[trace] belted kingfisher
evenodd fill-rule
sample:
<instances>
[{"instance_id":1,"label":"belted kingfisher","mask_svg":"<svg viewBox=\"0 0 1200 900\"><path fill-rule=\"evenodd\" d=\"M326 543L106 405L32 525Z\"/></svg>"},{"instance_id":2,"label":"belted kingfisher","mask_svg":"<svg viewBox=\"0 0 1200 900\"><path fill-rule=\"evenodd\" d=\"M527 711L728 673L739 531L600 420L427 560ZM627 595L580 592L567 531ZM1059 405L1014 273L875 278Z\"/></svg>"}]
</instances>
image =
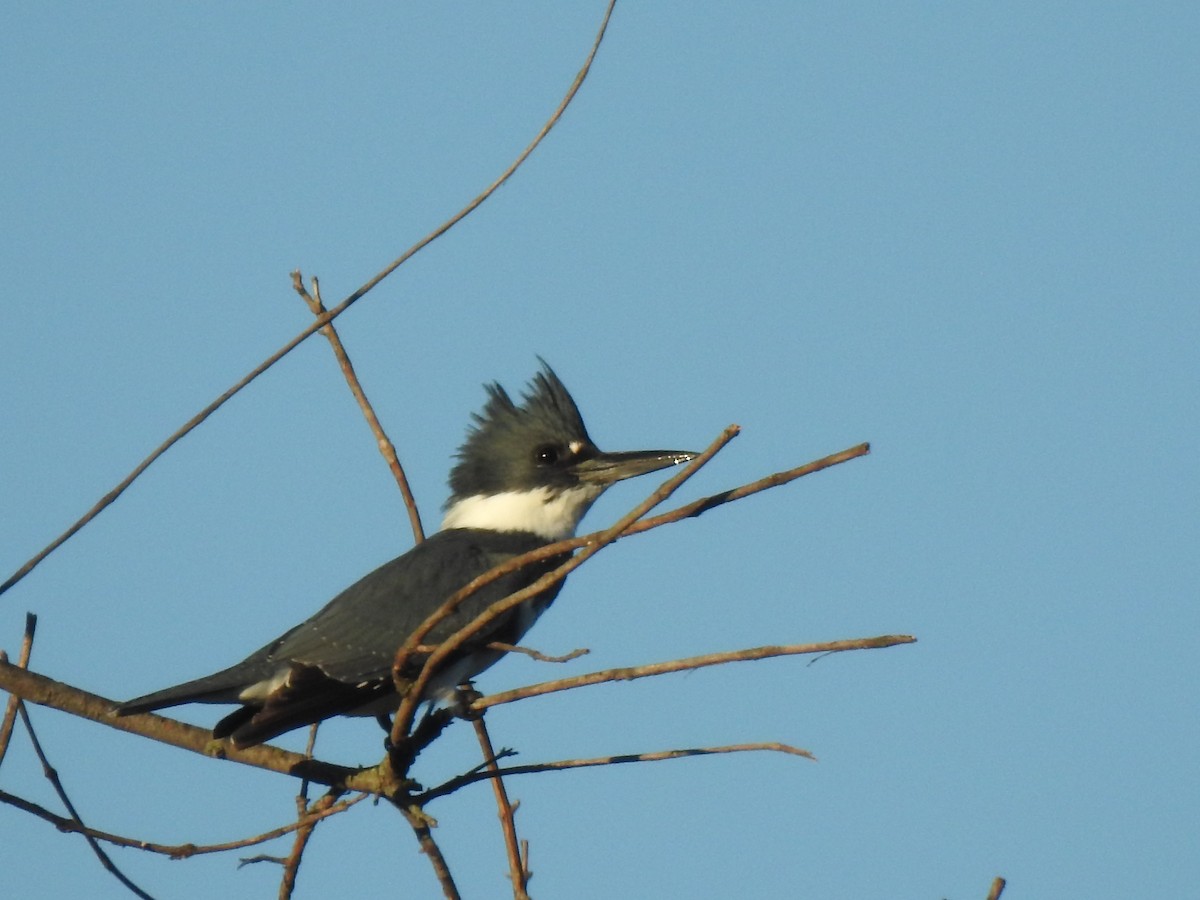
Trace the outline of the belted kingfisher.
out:
<instances>
[{"instance_id":1,"label":"belted kingfisher","mask_svg":"<svg viewBox=\"0 0 1200 900\"><path fill-rule=\"evenodd\" d=\"M229 737L236 748L253 746L288 731L336 715L379 715L393 712L399 703L392 676L394 656L407 637L452 593L486 571L518 555L573 535L583 515L606 488L618 481L689 461L696 454L679 451L601 452L589 437L574 400L545 361L518 405L497 382L486 386L488 398L482 413L476 414L451 472L442 530L345 589L317 613L230 668L128 701L116 709L119 716L195 702L242 704L214 726L213 738ZM441 700L502 657L505 651L487 647L494 642L515 646L559 592L561 582L526 601L469 642L431 678L421 700ZM426 646L443 641L498 600L525 587L566 560L566 554L523 567L475 592L421 641ZM414 653L413 665L421 666L426 657Z\"/></svg>"}]
</instances>

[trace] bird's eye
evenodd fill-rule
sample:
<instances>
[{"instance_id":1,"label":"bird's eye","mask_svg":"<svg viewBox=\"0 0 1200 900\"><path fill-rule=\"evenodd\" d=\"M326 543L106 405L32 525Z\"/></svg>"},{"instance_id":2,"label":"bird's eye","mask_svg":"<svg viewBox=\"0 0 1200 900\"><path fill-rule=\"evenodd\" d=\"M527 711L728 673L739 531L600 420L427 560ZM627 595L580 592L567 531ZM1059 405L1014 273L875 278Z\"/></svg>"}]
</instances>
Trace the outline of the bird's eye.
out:
<instances>
[{"instance_id":1,"label":"bird's eye","mask_svg":"<svg viewBox=\"0 0 1200 900\"><path fill-rule=\"evenodd\" d=\"M554 465L559 459L559 452L557 448L551 445L545 445L536 449L534 453L535 462L540 465Z\"/></svg>"}]
</instances>

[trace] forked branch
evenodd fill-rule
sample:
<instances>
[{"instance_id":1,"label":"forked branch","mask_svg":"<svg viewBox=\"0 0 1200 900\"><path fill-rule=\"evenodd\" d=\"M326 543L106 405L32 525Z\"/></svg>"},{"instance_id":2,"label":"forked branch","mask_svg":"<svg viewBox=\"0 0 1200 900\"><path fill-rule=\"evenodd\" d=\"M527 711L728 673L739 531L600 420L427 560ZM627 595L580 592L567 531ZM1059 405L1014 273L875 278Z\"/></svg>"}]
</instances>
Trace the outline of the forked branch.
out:
<instances>
[{"instance_id":1,"label":"forked branch","mask_svg":"<svg viewBox=\"0 0 1200 900\"><path fill-rule=\"evenodd\" d=\"M376 444L396 481L408 514L415 542L419 543L424 540L424 532L416 502L401 464L394 444L384 429L358 378L348 353L331 320L320 330L331 345L336 361L376 440ZM311 312L320 319L327 311L320 294L319 280L315 275L312 279L312 293L306 289L300 271L296 270L291 273L293 287L309 307Z\"/></svg>"}]
</instances>

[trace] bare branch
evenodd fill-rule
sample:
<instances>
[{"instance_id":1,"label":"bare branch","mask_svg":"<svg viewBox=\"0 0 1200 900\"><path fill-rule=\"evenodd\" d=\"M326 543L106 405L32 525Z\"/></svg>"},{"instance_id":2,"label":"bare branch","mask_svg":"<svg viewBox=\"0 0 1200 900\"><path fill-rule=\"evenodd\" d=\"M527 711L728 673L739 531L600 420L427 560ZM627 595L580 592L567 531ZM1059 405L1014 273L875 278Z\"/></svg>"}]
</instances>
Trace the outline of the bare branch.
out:
<instances>
[{"instance_id":1,"label":"bare branch","mask_svg":"<svg viewBox=\"0 0 1200 900\"><path fill-rule=\"evenodd\" d=\"M8 748L16 718L20 698L15 695L10 695L3 720L0 724L0 764L2 764ZM26 612L25 629L17 665L21 668L27 668L31 652L36 629L37 618L35 614ZM0 663L8 663L8 657L4 651L0 649Z\"/></svg>"},{"instance_id":2,"label":"bare branch","mask_svg":"<svg viewBox=\"0 0 1200 900\"><path fill-rule=\"evenodd\" d=\"M123 836L84 826L74 820L60 816L32 802L0 790L0 801L29 813L51 824L60 831L86 835L113 845L138 849L167 856L173 859L183 859L198 855L226 852L259 844L278 838L319 820L341 813L372 795L362 793L348 800L343 800L327 809L290 824L244 839L209 845L157 843Z\"/></svg>"},{"instance_id":3,"label":"bare branch","mask_svg":"<svg viewBox=\"0 0 1200 900\"><path fill-rule=\"evenodd\" d=\"M311 723L304 753L305 759L313 759L316 739L320 729L321 721ZM307 778L302 778L300 790L297 797L298 811L302 817L307 807L309 782Z\"/></svg>"},{"instance_id":4,"label":"bare branch","mask_svg":"<svg viewBox=\"0 0 1200 900\"><path fill-rule=\"evenodd\" d=\"M43 773L50 783L72 819L82 830L84 838L103 867L131 892L143 900L154 900L151 896L133 882L115 865L96 839L86 833L86 828L74 805L67 794L56 769L49 763L34 729L23 702L18 701L18 713L27 732L35 752L43 768Z\"/></svg>"},{"instance_id":5,"label":"bare branch","mask_svg":"<svg viewBox=\"0 0 1200 900\"><path fill-rule=\"evenodd\" d=\"M693 502L670 512L641 520L629 526L622 536L637 534L689 517L697 517L710 509L773 487L781 486L799 478L866 455L869 451L869 444L863 443L823 458ZM394 672L403 667L409 655L415 652L428 652L420 642L436 624L447 616L467 597L501 577L526 565L602 541L607 531L600 531L542 547L503 563L470 582L449 598L423 622L397 654ZM545 577L547 586L564 577L571 569L559 569ZM512 597L497 602L507 604ZM399 739L393 730L393 742Z\"/></svg>"},{"instance_id":6,"label":"bare branch","mask_svg":"<svg viewBox=\"0 0 1200 900\"><path fill-rule=\"evenodd\" d=\"M638 534L687 518L698 517L709 510L772 488L782 486L800 478L869 454L870 443L861 444L788 470L777 472L753 482L696 500L669 512L639 520L625 531L622 537ZM480 577L478 586L473 582L469 587L476 589L521 566L588 545L600 539L605 533L601 531L563 541L540 548L502 565Z\"/></svg>"},{"instance_id":7,"label":"bare branch","mask_svg":"<svg viewBox=\"0 0 1200 900\"><path fill-rule=\"evenodd\" d=\"M261 854L250 857L244 857L239 859L237 868L240 869L246 866L261 863L273 863L282 866L287 862L286 858L267 854Z\"/></svg>"},{"instance_id":8,"label":"bare branch","mask_svg":"<svg viewBox=\"0 0 1200 900\"><path fill-rule=\"evenodd\" d=\"M477 771L458 776L420 795L418 799L426 804L433 799L450 794L469 784L488 779L520 774L530 774L590 767L660 761L698 756L740 752L765 751L780 752L813 760L817 759L809 751L778 742L758 742L702 748L694 748L558 761Z\"/></svg>"},{"instance_id":9,"label":"bare branch","mask_svg":"<svg viewBox=\"0 0 1200 900\"><path fill-rule=\"evenodd\" d=\"M325 785L384 794L393 788L394 773L388 766L365 769L353 769L307 759L300 755L269 746L260 746L239 750L212 741L209 731L150 713L119 718L113 716L113 702L0 661L0 688L34 702L204 755L223 757L245 764L298 777L306 777ZM626 529L625 534L640 533L682 518L698 515L712 508L866 454L870 450L866 443L824 458L688 504L666 514L638 521ZM493 570L465 587L458 597L449 598L448 606L507 571L529 562L602 540L607 532L599 532L540 549ZM518 697L508 694L486 699L488 703L510 702ZM419 635L414 635L416 649L426 652Z\"/></svg>"},{"instance_id":10,"label":"bare branch","mask_svg":"<svg viewBox=\"0 0 1200 900\"><path fill-rule=\"evenodd\" d=\"M7 663L0 663L0 688L38 705L45 706L85 718L107 726L188 750L204 756L228 759L243 764L309 780L323 785L378 794L386 793L387 785L378 768L355 769L306 758L300 754L265 745L238 750L230 746L227 741L213 741L210 731L150 713L119 717L115 715L116 704L109 700Z\"/></svg>"},{"instance_id":11,"label":"bare branch","mask_svg":"<svg viewBox=\"0 0 1200 900\"><path fill-rule=\"evenodd\" d=\"M358 378L352 363L334 325L330 322L321 329L321 333L327 338L344 377L362 412L376 440L377 445L396 481L408 513L415 542L419 543L424 540L424 533L418 509L407 479L393 443L384 430ZM293 287L306 303L314 315L319 317L327 312L320 294L319 280L315 275L312 279L313 290L311 294L305 287L300 271L296 270L291 273Z\"/></svg>"},{"instance_id":12,"label":"bare branch","mask_svg":"<svg viewBox=\"0 0 1200 900\"><path fill-rule=\"evenodd\" d=\"M732 424L702 453L693 460L679 473L668 480L580 552L527 587L492 605L469 623L440 644L437 650L426 658L419 676L405 693L397 712L391 736L393 744L399 745L410 729L419 700L429 680L449 655L500 616L563 579L597 552L623 535L632 524L668 497L735 437L741 430ZM455 593L411 635L397 653L392 669L399 683L412 648L422 641L432 627L475 590L486 576L482 576Z\"/></svg>"},{"instance_id":13,"label":"bare branch","mask_svg":"<svg viewBox=\"0 0 1200 900\"><path fill-rule=\"evenodd\" d=\"M484 758L484 769L492 775L491 781L500 819L508 857L510 877L512 883L514 900L529 900L527 889L529 874L524 867L516 832L514 808L510 802L501 776L495 752L483 718L479 716L472 721Z\"/></svg>"},{"instance_id":14,"label":"bare branch","mask_svg":"<svg viewBox=\"0 0 1200 900\"><path fill-rule=\"evenodd\" d=\"M432 835L431 824L436 824L418 805L400 808L417 837L422 850L428 857L447 900L462 900L445 859Z\"/></svg>"},{"instance_id":15,"label":"bare branch","mask_svg":"<svg viewBox=\"0 0 1200 900\"><path fill-rule=\"evenodd\" d=\"M302 798L300 800L299 820L292 848L284 863L279 893L280 900L289 900L294 890L299 867L306 847L320 819L311 817L316 813L332 808L340 792L331 791L317 800L311 807L306 808Z\"/></svg>"},{"instance_id":16,"label":"bare branch","mask_svg":"<svg viewBox=\"0 0 1200 900\"><path fill-rule=\"evenodd\" d=\"M0 662L0 687L33 703L54 708L113 727L208 756L218 757L347 790L389 795L395 790L396 773L387 765L363 769L342 767L266 745L237 750L222 742L214 742L209 731L150 713L117 718L113 702L10 664ZM542 694L607 681L624 680L728 662L782 655L837 652L914 642L910 636L886 636L863 640L784 646L769 646L643 666L609 670L531 686L476 700L470 708L474 711ZM434 738L445 722L436 721L437 728L416 742L423 747Z\"/></svg>"},{"instance_id":17,"label":"bare branch","mask_svg":"<svg viewBox=\"0 0 1200 900\"><path fill-rule=\"evenodd\" d=\"M512 176L556 125L586 79L604 36L616 1L610 0L597 35L583 65L559 105L531 142L496 180L459 211L409 248L380 272L334 307L322 315L193 417L136 466L134 470L105 495L83 516L58 537L24 564L0 586L1 595L22 579L42 561L110 505L151 465L176 443L201 424L229 400L306 340L340 315L416 254L447 232L475 210Z\"/></svg>"},{"instance_id":18,"label":"bare branch","mask_svg":"<svg viewBox=\"0 0 1200 900\"><path fill-rule=\"evenodd\" d=\"M341 789L391 797L397 789L396 774L387 763L372 768L356 769L339 766L266 745L237 750L225 743L212 741L210 731L149 713L116 718L113 702L10 664L0 662L0 688L34 703L67 712L109 726L207 756L222 758ZM916 640L907 636L886 636L872 639L774 647L763 647L723 654L710 654L685 660L605 671L540 684L483 698L470 704L473 712L520 699L594 683L635 678L733 661L803 653L824 653L908 643ZM429 733L414 734L414 743L421 748L434 739L448 720L431 716Z\"/></svg>"},{"instance_id":19,"label":"bare branch","mask_svg":"<svg viewBox=\"0 0 1200 900\"><path fill-rule=\"evenodd\" d=\"M498 650L508 653L517 653L526 655L537 661L552 663L565 663L588 654L590 650L586 648L578 648L566 654L555 656L546 655L534 649L521 646L508 644L501 642L493 641L486 646L490 649Z\"/></svg>"},{"instance_id":20,"label":"bare branch","mask_svg":"<svg viewBox=\"0 0 1200 900\"><path fill-rule=\"evenodd\" d=\"M670 512L643 520L629 530L629 534L638 533L685 518L698 517L711 509L765 490L786 484L799 478L866 455L870 452L870 443L862 443L856 446L795 468L770 475L751 483L695 501Z\"/></svg>"},{"instance_id":21,"label":"bare branch","mask_svg":"<svg viewBox=\"0 0 1200 900\"><path fill-rule=\"evenodd\" d=\"M282 861L283 869L279 894L280 900L289 900L294 890L296 879L305 848L318 820L312 820L310 824L303 824L297 828L292 849L288 857ZM308 804L308 795L309 781L305 777L301 782L300 789L296 798L297 813L299 822L305 822L309 814L331 806L336 799L337 792L331 791L310 808ZM310 726L304 756L310 760L313 756L316 739L320 726L320 722L315 722Z\"/></svg>"},{"instance_id":22,"label":"bare branch","mask_svg":"<svg viewBox=\"0 0 1200 900\"><path fill-rule=\"evenodd\" d=\"M989 891L987 900L999 900L1006 886L1006 880L998 875L994 880Z\"/></svg>"},{"instance_id":23,"label":"bare branch","mask_svg":"<svg viewBox=\"0 0 1200 900\"><path fill-rule=\"evenodd\" d=\"M470 704L471 712L482 712L491 707L528 698L600 683L632 680L734 662L755 660L790 655L843 652L864 649L876 649L916 642L916 638L906 635L888 635L872 638L792 645L769 645L735 651L712 653L681 659L639 666L615 668L528 686L479 698Z\"/></svg>"},{"instance_id":24,"label":"bare branch","mask_svg":"<svg viewBox=\"0 0 1200 900\"><path fill-rule=\"evenodd\" d=\"M0 687L31 702L54 708L116 728L209 756L215 756L297 777L308 777L316 783L381 794L388 790L395 775L389 768L353 769L307 759L300 755L269 746L236 750L226 744L214 744L208 731L161 716L146 714L117 718L113 714L114 704L106 699L0 661ZM685 517L698 515L717 506L859 457L870 451L866 443L824 458L688 504L668 513L639 521L629 527L624 534L637 534ZM545 558L601 540L606 532L596 533L545 547L500 566L464 587L460 594L448 600L444 609L503 574L531 561ZM414 635L417 650L427 652L418 635Z\"/></svg>"}]
</instances>

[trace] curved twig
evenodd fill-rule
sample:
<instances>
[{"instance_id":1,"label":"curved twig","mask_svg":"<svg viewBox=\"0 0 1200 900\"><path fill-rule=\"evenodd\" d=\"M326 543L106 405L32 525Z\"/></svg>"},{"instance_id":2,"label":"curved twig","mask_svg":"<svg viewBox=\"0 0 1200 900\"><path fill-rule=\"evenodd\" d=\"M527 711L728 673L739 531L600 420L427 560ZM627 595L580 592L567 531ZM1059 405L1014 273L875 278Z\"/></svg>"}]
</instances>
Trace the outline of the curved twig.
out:
<instances>
[{"instance_id":1,"label":"curved twig","mask_svg":"<svg viewBox=\"0 0 1200 900\"><path fill-rule=\"evenodd\" d=\"M50 764L33 727L24 703L19 701L17 710L27 733L36 755L42 766L44 775L51 784L57 795L70 816L70 820L77 824L78 829L104 869L108 871L132 893L143 900L154 900L154 898L136 884L118 868L97 840L89 834L74 804L69 797L55 767Z\"/></svg>"},{"instance_id":2,"label":"curved twig","mask_svg":"<svg viewBox=\"0 0 1200 900\"><path fill-rule=\"evenodd\" d=\"M260 844L286 835L328 817L341 813L372 795L362 793L291 823L251 837L217 844L199 845L189 843L172 845L131 838L84 826L74 820L60 816L28 800L0 790L0 801L29 813L51 824L60 831L82 834L113 845L142 850L167 856L173 859L184 859L192 856L226 852Z\"/></svg>"},{"instance_id":3,"label":"curved twig","mask_svg":"<svg viewBox=\"0 0 1200 900\"><path fill-rule=\"evenodd\" d=\"M610 0L597 35L588 56L559 105L531 142L496 180L459 211L409 248L380 272L327 312L319 316L309 325L188 421L154 450L83 516L24 564L0 586L0 596L22 579L47 557L116 500L142 473L176 443L206 420L230 399L278 362L299 345L339 316L417 253L447 232L475 210L512 176L556 125L584 82L603 39L616 2Z\"/></svg>"}]
</instances>

